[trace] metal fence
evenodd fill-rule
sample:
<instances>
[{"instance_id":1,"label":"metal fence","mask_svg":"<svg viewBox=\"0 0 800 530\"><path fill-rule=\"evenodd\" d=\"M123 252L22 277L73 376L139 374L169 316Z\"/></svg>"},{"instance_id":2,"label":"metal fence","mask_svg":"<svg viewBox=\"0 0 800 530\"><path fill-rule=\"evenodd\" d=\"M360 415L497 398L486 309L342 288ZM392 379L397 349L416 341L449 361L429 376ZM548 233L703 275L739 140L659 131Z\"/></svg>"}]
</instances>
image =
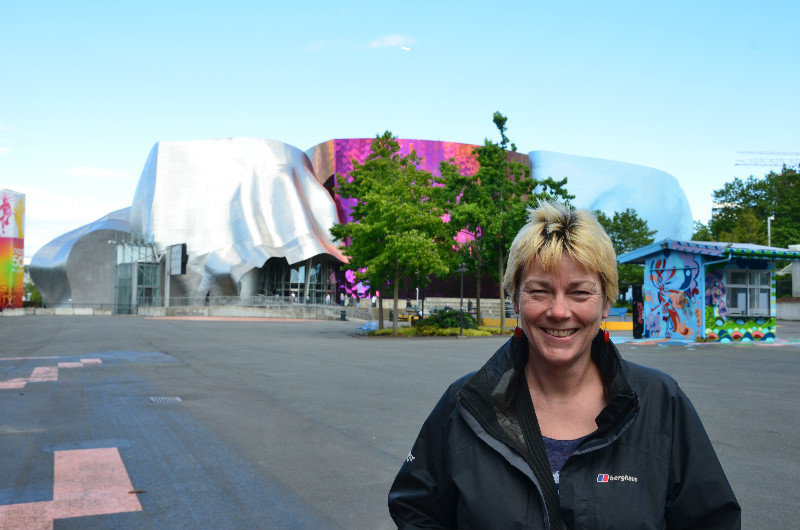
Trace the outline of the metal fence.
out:
<instances>
[{"instance_id":1,"label":"metal fence","mask_svg":"<svg viewBox=\"0 0 800 530\"><path fill-rule=\"evenodd\" d=\"M288 318L307 318L340 319L343 311L346 319L373 321L379 319L378 307L372 307L368 299L361 300L361 306L353 305L342 306L337 303L305 303L285 297L257 295L255 296L220 296L170 297L168 307L179 312L181 307L189 310L196 307L201 313L206 306L211 310L220 307L264 308L284 315ZM136 314L139 308L164 308L164 297L153 298L139 297L137 307L130 304L84 303L61 304L57 307L74 308L86 308L108 310L115 314ZM439 309L449 307L457 309L459 305L458 298L453 301L433 298L425 301L424 310L426 317ZM486 300L483 306L482 317L496 317L500 306L497 300ZM419 314L422 310L423 305L407 307L405 301L400 300L399 312L402 317L408 314ZM392 299L385 299L383 304L385 318L389 321L389 315L393 308ZM465 299L464 310L474 314L476 307L469 308Z\"/></svg>"}]
</instances>

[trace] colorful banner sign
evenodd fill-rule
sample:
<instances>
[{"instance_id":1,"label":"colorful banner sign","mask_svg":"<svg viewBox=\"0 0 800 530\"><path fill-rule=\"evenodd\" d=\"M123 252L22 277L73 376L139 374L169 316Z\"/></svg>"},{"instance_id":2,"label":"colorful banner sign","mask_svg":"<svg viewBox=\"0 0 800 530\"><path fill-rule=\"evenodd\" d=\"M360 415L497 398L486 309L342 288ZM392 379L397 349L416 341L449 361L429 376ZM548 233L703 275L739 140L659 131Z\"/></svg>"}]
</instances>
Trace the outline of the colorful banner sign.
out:
<instances>
[{"instance_id":1,"label":"colorful banner sign","mask_svg":"<svg viewBox=\"0 0 800 530\"><path fill-rule=\"evenodd\" d=\"M0 191L0 311L7 307L14 308L22 307L24 284L23 276L24 238L24 223L25 201L24 194L4 189Z\"/></svg>"}]
</instances>

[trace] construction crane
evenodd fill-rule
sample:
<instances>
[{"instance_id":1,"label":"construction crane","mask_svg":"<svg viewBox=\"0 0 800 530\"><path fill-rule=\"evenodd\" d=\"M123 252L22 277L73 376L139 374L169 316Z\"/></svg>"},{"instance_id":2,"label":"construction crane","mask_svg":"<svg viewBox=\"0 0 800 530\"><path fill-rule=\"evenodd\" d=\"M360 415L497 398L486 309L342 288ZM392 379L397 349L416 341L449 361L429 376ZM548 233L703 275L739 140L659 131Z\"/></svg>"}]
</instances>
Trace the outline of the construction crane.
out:
<instances>
[{"instance_id":1,"label":"construction crane","mask_svg":"<svg viewBox=\"0 0 800 530\"><path fill-rule=\"evenodd\" d=\"M735 163L736 166L772 166L783 167L784 165L788 167L796 166L800 166L800 152L763 151L738 151L737 155L741 157L737 159ZM745 155L745 157L740 156Z\"/></svg>"}]
</instances>

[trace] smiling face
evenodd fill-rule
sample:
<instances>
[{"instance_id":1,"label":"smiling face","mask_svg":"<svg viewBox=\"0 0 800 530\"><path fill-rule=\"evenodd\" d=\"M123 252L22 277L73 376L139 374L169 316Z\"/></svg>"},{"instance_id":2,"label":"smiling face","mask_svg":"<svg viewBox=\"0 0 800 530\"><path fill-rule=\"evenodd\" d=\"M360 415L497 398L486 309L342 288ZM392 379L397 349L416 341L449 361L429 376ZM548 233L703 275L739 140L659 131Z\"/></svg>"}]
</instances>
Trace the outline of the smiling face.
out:
<instances>
[{"instance_id":1,"label":"smiling face","mask_svg":"<svg viewBox=\"0 0 800 530\"><path fill-rule=\"evenodd\" d=\"M589 357L591 344L610 305L605 299L599 274L588 271L578 262L564 252L559 267L545 271L536 259L521 276L513 309L520 315L520 324L529 341L531 360L538 359L554 366L566 366Z\"/></svg>"}]
</instances>

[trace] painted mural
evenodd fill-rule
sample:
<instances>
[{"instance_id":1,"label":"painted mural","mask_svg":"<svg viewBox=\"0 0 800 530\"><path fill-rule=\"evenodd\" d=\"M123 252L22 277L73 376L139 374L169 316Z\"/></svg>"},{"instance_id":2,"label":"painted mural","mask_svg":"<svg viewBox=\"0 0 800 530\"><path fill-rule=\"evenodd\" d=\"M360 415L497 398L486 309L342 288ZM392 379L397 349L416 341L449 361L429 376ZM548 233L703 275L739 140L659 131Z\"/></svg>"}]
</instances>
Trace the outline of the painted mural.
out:
<instances>
[{"instance_id":1,"label":"painted mural","mask_svg":"<svg viewBox=\"0 0 800 530\"><path fill-rule=\"evenodd\" d=\"M701 335L702 323L702 304L700 279L701 257L677 252L666 254L659 254L645 263L645 283L643 289L644 305L643 309L644 327L644 336L651 338L657 337L666 338L675 337L679 338L694 339Z\"/></svg>"},{"instance_id":2,"label":"painted mural","mask_svg":"<svg viewBox=\"0 0 800 530\"><path fill-rule=\"evenodd\" d=\"M14 308L22 307L23 291L24 223L25 203L23 194L7 190L0 190L0 312L7 307Z\"/></svg>"},{"instance_id":3,"label":"painted mural","mask_svg":"<svg viewBox=\"0 0 800 530\"><path fill-rule=\"evenodd\" d=\"M770 317L753 317L729 315L726 303L725 266L721 264L716 266L710 266L706 272L705 315L705 338L710 341L729 342L744 342L756 340L770 342L774 341L776 330L776 297L775 274L771 275ZM732 263L733 267L743 270L766 270L770 268L768 262L757 262L750 260L737 260Z\"/></svg>"}]
</instances>

